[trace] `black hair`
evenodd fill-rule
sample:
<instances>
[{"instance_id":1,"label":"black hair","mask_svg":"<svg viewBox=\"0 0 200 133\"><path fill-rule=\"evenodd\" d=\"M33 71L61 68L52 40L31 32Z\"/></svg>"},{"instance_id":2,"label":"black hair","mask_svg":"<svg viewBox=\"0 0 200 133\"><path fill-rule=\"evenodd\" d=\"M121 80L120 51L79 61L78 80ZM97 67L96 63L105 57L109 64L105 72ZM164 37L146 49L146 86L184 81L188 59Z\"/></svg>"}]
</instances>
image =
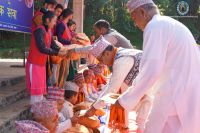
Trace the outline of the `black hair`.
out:
<instances>
[{"instance_id":1,"label":"black hair","mask_svg":"<svg viewBox=\"0 0 200 133\"><path fill-rule=\"evenodd\" d=\"M57 1L55 0L45 0L44 3L45 5L45 3L55 5L57 4Z\"/></svg>"},{"instance_id":2,"label":"black hair","mask_svg":"<svg viewBox=\"0 0 200 133\"><path fill-rule=\"evenodd\" d=\"M69 90L65 90L64 97L65 99L69 99L78 94L77 92Z\"/></svg>"},{"instance_id":3,"label":"black hair","mask_svg":"<svg viewBox=\"0 0 200 133\"><path fill-rule=\"evenodd\" d=\"M54 16L55 18L55 13L51 11L47 11L46 14L45 12L42 18L42 21L44 25L46 23L46 19L49 18L51 20Z\"/></svg>"},{"instance_id":4,"label":"black hair","mask_svg":"<svg viewBox=\"0 0 200 133\"><path fill-rule=\"evenodd\" d=\"M73 10L69 8L65 8L67 9L64 9L62 13L61 14L61 15L63 18L64 19L68 17L69 15L73 14Z\"/></svg>"},{"instance_id":5,"label":"black hair","mask_svg":"<svg viewBox=\"0 0 200 133\"><path fill-rule=\"evenodd\" d=\"M104 53L106 51L113 51L114 50L114 46L112 45L108 45L103 52Z\"/></svg>"},{"instance_id":6,"label":"black hair","mask_svg":"<svg viewBox=\"0 0 200 133\"><path fill-rule=\"evenodd\" d=\"M101 19L99 20L93 25L99 29L103 28L110 29L110 23L108 21Z\"/></svg>"},{"instance_id":7,"label":"black hair","mask_svg":"<svg viewBox=\"0 0 200 133\"><path fill-rule=\"evenodd\" d=\"M67 24L68 27L72 26L74 23L76 26L76 22L72 20L70 20Z\"/></svg>"},{"instance_id":8,"label":"black hair","mask_svg":"<svg viewBox=\"0 0 200 133\"><path fill-rule=\"evenodd\" d=\"M59 8L63 10L64 8L61 4L57 4L55 8L55 10Z\"/></svg>"}]
</instances>

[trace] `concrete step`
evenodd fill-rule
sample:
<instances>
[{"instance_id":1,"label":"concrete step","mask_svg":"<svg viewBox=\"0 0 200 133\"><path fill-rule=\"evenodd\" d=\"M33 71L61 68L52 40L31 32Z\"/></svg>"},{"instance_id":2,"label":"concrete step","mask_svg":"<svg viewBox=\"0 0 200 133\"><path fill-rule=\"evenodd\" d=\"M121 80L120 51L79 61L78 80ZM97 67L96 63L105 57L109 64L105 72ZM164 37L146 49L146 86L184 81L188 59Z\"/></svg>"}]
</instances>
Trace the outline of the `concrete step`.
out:
<instances>
[{"instance_id":1,"label":"concrete step","mask_svg":"<svg viewBox=\"0 0 200 133\"><path fill-rule=\"evenodd\" d=\"M25 98L27 99L22 99L19 101L4 108L0 110L0 133L7 133L13 131L15 128L15 121L18 120L22 120L31 119L31 115L29 105L28 107L29 103L29 98Z\"/></svg>"},{"instance_id":2,"label":"concrete step","mask_svg":"<svg viewBox=\"0 0 200 133\"><path fill-rule=\"evenodd\" d=\"M0 89L0 109L1 109L11 104L16 102L17 101L26 97L28 97L28 93L26 92L25 85L25 81L22 82L17 84L13 86L7 86Z\"/></svg>"},{"instance_id":3,"label":"concrete step","mask_svg":"<svg viewBox=\"0 0 200 133\"><path fill-rule=\"evenodd\" d=\"M6 77L0 78L0 89L1 89L8 86L12 86L17 84L23 81L25 81L25 77L23 74L22 76L8 77Z\"/></svg>"},{"instance_id":4,"label":"concrete step","mask_svg":"<svg viewBox=\"0 0 200 133\"><path fill-rule=\"evenodd\" d=\"M14 128L9 131L6 133L16 133L16 129Z\"/></svg>"}]
</instances>

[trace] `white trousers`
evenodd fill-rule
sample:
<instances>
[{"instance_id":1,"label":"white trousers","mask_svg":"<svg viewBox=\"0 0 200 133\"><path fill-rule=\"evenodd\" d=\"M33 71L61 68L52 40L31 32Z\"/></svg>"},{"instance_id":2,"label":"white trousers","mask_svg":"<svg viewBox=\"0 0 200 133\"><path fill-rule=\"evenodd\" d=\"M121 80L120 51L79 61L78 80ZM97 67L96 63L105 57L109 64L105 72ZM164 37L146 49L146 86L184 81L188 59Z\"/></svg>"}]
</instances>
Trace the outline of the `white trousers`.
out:
<instances>
[{"instance_id":1,"label":"white trousers","mask_svg":"<svg viewBox=\"0 0 200 133\"><path fill-rule=\"evenodd\" d=\"M146 127L144 133L186 133L183 130L183 128L181 124L180 120L177 113L175 105L173 104L170 108L170 109L167 115L168 115L164 124L161 130L160 131L162 132L154 131L153 132L153 128L149 127L153 125L150 124L150 122L149 120L149 124L147 128ZM156 117L159 117L159 113L158 116ZM154 123L152 120L151 122ZM153 124L154 126L156 125L154 124Z\"/></svg>"},{"instance_id":2,"label":"white trousers","mask_svg":"<svg viewBox=\"0 0 200 133\"><path fill-rule=\"evenodd\" d=\"M44 98L44 96L42 95L31 95L30 98L30 103L31 105L38 102L42 101Z\"/></svg>"}]
</instances>

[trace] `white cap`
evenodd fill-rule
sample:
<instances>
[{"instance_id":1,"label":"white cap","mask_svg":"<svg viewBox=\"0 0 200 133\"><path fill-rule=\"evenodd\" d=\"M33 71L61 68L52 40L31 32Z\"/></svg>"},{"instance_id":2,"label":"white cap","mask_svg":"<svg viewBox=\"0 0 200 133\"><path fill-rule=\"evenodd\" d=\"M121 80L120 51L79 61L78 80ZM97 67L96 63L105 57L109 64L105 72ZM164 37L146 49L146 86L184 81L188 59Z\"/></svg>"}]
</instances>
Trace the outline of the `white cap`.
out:
<instances>
[{"instance_id":1,"label":"white cap","mask_svg":"<svg viewBox=\"0 0 200 133\"><path fill-rule=\"evenodd\" d=\"M65 82L64 86L64 90L70 90L75 92L79 92L79 86L75 83L71 81L66 81L68 82Z\"/></svg>"},{"instance_id":2,"label":"white cap","mask_svg":"<svg viewBox=\"0 0 200 133\"><path fill-rule=\"evenodd\" d=\"M102 36L98 38L93 45L94 46L90 49L90 53L91 52L93 56L98 57L109 45L113 45L107 41L103 36Z\"/></svg>"},{"instance_id":3,"label":"white cap","mask_svg":"<svg viewBox=\"0 0 200 133\"><path fill-rule=\"evenodd\" d=\"M127 6L130 13L132 12L137 8L141 6L147 4L151 4L149 3L154 4L156 4L152 1L154 0L130 0L127 2Z\"/></svg>"}]
</instances>

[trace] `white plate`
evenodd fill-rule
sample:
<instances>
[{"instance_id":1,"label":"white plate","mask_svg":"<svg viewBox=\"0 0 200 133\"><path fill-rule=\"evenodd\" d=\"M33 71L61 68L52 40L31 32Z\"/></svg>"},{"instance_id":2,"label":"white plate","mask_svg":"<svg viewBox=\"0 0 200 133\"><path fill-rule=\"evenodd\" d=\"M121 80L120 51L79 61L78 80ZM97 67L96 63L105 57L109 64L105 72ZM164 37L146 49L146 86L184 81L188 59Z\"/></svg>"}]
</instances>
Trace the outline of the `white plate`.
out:
<instances>
[{"instance_id":1,"label":"white plate","mask_svg":"<svg viewBox=\"0 0 200 133\"><path fill-rule=\"evenodd\" d=\"M105 102L105 103L114 104L117 100L118 98L112 98L112 96L118 96L119 97L119 94L110 93L106 95L101 98L101 100Z\"/></svg>"}]
</instances>

